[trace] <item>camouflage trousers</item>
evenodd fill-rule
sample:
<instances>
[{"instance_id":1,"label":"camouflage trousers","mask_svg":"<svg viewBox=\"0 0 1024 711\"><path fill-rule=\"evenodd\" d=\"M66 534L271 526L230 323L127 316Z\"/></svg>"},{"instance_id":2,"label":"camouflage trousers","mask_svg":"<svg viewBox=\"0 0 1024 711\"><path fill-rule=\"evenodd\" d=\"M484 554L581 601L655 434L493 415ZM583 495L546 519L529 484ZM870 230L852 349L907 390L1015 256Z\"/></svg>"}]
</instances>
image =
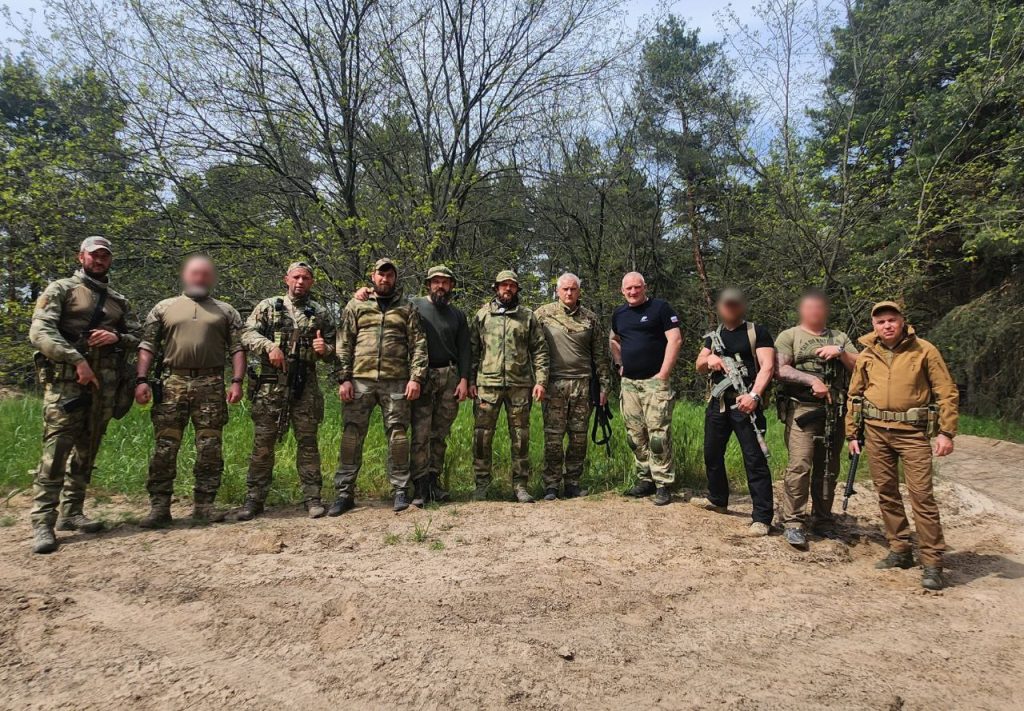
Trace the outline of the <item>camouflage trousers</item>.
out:
<instances>
[{"instance_id":1,"label":"camouflage trousers","mask_svg":"<svg viewBox=\"0 0 1024 711\"><path fill-rule=\"evenodd\" d=\"M634 455L636 476L642 480L652 480L659 485L669 486L675 482L673 460L671 426L675 400L669 383L656 378L638 380L623 378L621 386L621 412L626 427L628 443Z\"/></svg>"},{"instance_id":2,"label":"camouflage trousers","mask_svg":"<svg viewBox=\"0 0 1024 711\"><path fill-rule=\"evenodd\" d=\"M485 485L490 482L492 474L493 440L500 411L505 406L509 433L513 484L524 486L528 484L530 473L529 450L529 434L532 387L502 387L478 386L474 412L475 423L473 444L474 470L477 485Z\"/></svg>"},{"instance_id":3,"label":"camouflage trousers","mask_svg":"<svg viewBox=\"0 0 1024 711\"><path fill-rule=\"evenodd\" d=\"M551 381L547 389L543 407L545 448L544 453L545 464L543 477L545 488L558 488L564 478L565 484L578 485L582 476L588 445L588 428L591 411L589 378L559 379ZM568 446L563 445L567 436Z\"/></svg>"},{"instance_id":4,"label":"camouflage trousers","mask_svg":"<svg viewBox=\"0 0 1024 711\"><path fill-rule=\"evenodd\" d=\"M247 477L247 498L264 503L271 487L281 418L288 404L287 384L282 379L276 380L262 378L251 405L251 413L254 425L254 442ZM311 373L299 399L291 403L284 429L292 428L296 441L296 464L304 500L320 499L322 484L321 460L318 442L318 430L324 416L324 400L315 373Z\"/></svg>"},{"instance_id":5,"label":"camouflage trousers","mask_svg":"<svg viewBox=\"0 0 1024 711\"><path fill-rule=\"evenodd\" d=\"M404 392L407 379L392 379L376 381L363 379L353 379L355 399L343 405L343 428L338 468L333 479L337 496L354 497L357 476L362 464L363 447L371 414L375 406L380 406L387 441L387 472L393 493L407 488L409 483L409 452L408 429L410 418L410 403L405 398Z\"/></svg>"},{"instance_id":6,"label":"camouflage trousers","mask_svg":"<svg viewBox=\"0 0 1024 711\"><path fill-rule=\"evenodd\" d=\"M97 452L91 446L95 440L97 449L112 416L115 391L110 386L97 393L90 390L95 405L66 413L63 407L87 391L73 381L64 379L48 384L45 389L43 414L44 420L42 457L33 481L34 502L31 512L31 522L54 525L57 519L58 505L62 518L82 513L87 486L90 482ZM113 382L116 374L113 370L97 373L103 383ZM99 428L94 439L92 426Z\"/></svg>"},{"instance_id":7,"label":"camouflage trousers","mask_svg":"<svg viewBox=\"0 0 1024 711\"><path fill-rule=\"evenodd\" d=\"M824 420L819 420L802 427L795 421L799 417L822 406L811 403L801 403L790 401L784 411L785 435L789 458L784 478L782 504L782 524L787 527L802 528L810 524L828 522L832 517L832 510L844 443L842 423L836 426L832 444L832 458L829 472L825 472ZM811 503L810 518L807 511L808 498Z\"/></svg>"},{"instance_id":8,"label":"camouflage trousers","mask_svg":"<svg viewBox=\"0 0 1024 711\"><path fill-rule=\"evenodd\" d=\"M411 403L412 448L410 461L411 477L416 480L429 475L440 475L443 471L448 438L452 424L458 415L459 405L455 392L459 379L456 366L448 366L441 368L429 368L423 385L420 397Z\"/></svg>"},{"instance_id":9,"label":"camouflage trousers","mask_svg":"<svg viewBox=\"0 0 1024 711\"><path fill-rule=\"evenodd\" d=\"M224 468L222 454L222 431L228 416L223 375L218 374L195 377L172 375L164 379L162 403L152 405L151 415L155 436L155 448L150 464L147 483L147 490L153 503L170 501L177 469L177 458L185 430L190 420L195 430L196 459L194 467L194 493L197 499L213 500L219 488Z\"/></svg>"}]
</instances>

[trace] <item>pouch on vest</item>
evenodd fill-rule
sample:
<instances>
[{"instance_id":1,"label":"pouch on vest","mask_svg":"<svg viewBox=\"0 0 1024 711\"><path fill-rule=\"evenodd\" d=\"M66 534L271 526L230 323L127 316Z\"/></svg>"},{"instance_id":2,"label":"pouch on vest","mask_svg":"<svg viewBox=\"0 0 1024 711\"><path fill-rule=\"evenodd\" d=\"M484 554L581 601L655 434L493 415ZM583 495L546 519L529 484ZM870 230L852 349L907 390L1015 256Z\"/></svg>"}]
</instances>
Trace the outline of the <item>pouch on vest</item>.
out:
<instances>
[{"instance_id":1,"label":"pouch on vest","mask_svg":"<svg viewBox=\"0 0 1024 711\"><path fill-rule=\"evenodd\" d=\"M928 405L928 411L926 429L926 437L933 438L939 435L939 409L937 404L932 403Z\"/></svg>"},{"instance_id":2,"label":"pouch on vest","mask_svg":"<svg viewBox=\"0 0 1024 711\"><path fill-rule=\"evenodd\" d=\"M112 413L113 419L121 419L130 411L134 401L135 381L135 369L133 365L134 359L129 358L129 353L122 349L117 355L117 380Z\"/></svg>"},{"instance_id":3,"label":"pouch on vest","mask_svg":"<svg viewBox=\"0 0 1024 711\"><path fill-rule=\"evenodd\" d=\"M40 352L36 351L33 355L33 361L36 372L38 382L42 385L46 385L54 382L55 376L53 363Z\"/></svg>"}]
</instances>

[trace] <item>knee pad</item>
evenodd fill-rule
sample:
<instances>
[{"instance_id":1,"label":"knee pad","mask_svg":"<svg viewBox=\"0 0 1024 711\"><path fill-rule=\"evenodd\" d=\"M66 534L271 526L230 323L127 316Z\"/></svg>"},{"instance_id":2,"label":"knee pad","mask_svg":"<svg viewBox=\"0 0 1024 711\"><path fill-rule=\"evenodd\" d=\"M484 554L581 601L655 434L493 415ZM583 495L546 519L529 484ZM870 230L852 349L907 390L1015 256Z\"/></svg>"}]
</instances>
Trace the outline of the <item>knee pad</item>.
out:
<instances>
[{"instance_id":1,"label":"knee pad","mask_svg":"<svg viewBox=\"0 0 1024 711\"><path fill-rule=\"evenodd\" d=\"M663 433L651 433L649 443L650 451L654 454L660 455L665 453L665 441Z\"/></svg>"},{"instance_id":2,"label":"knee pad","mask_svg":"<svg viewBox=\"0 0 1024 711\"><path fill-rule=\"evenodd\" d=\"M359 428L352 424L348 424L344 427L341 439L340 457L341 463L351 464L355 463L359 449L362 444L362 439Z\"/></svg>"},{"instance_id":3,"label":"knee pad","mask_svg":"<svg viewBox=\"0 0 1024 711\"><path fill-rule=\"evenodd\" d=\"M404 462L408 460L409 450L408 441L408 437L405 429L401 427L392 427L387 431L389 448L392 458L396 462Z\"/></svg>"}]
</instances>

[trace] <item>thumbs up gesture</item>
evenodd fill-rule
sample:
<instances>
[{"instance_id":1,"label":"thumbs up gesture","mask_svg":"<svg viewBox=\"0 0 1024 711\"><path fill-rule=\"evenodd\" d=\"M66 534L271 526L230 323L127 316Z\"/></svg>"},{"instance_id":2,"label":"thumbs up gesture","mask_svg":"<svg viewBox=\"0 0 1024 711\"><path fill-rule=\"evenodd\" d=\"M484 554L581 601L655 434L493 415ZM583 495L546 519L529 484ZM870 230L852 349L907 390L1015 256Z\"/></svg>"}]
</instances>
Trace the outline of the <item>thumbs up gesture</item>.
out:
<instances>
[{"instance_id":1,"label":"thumbs up gesture","mask_svg":"<svg viewBox=\"0 0 1024 711\"><path fill-rule=\"evenodd\" d=\"M317 330L316 335L312 342L313 351L319 356L324 356L327 352L327 345L320 330Z\"/></svg>"}]
</instances>

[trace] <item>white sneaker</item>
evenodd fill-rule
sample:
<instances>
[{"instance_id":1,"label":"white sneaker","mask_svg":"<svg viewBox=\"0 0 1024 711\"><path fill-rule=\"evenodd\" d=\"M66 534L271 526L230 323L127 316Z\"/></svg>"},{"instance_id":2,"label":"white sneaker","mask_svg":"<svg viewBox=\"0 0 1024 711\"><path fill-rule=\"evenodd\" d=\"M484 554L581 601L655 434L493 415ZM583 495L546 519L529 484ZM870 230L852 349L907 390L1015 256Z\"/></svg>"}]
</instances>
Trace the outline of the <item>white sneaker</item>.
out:
<instances>
[{"instance_id":1,"label":"white sneaker","mask_svg":"<svg viewBox=\"0 0 1024 711\"><path fill-rule=\"evenodd\" d=\"M766 524L762 522L754 522L749 527L747 535L751 537L763 537L769 535L770 531L770 527Z\"/></svg>"}]
</instances>

